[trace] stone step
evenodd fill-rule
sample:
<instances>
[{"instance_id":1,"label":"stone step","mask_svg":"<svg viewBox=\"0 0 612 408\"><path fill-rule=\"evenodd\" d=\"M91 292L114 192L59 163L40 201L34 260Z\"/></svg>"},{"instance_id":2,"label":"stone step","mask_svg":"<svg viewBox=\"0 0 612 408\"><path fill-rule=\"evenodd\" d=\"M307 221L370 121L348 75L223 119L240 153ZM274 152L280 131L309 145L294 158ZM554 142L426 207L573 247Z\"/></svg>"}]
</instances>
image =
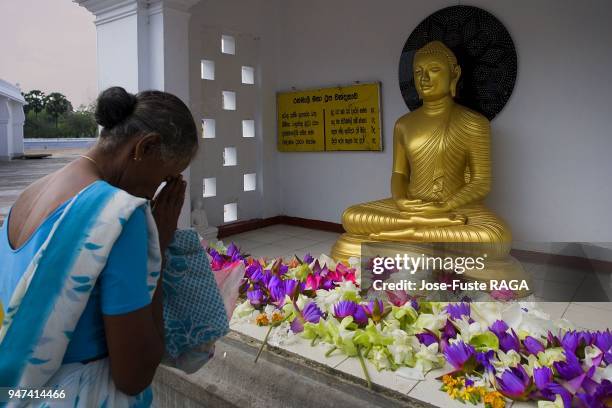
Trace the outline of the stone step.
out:
<instances>
[{"instance_id":1,"label":"stone step","mask_svg":"<svg viewBox=\"0 0 612 408\"><path fill-rule=\"evenodd\" d=\"M251 338L232 331L228 336L217 342L215 358L193 375L188 375L176 369L160 366L153 383L155 406L167 408L184 407L190 408L201 407L247 407L251 408L298 407L336 408L345 407L357 408L374 407L427 407L431 406L394 391L374 385L372 391L367 388L364 381L285 351L272 347L266 349L260 357L258 363L254 363L254 358L261 343Z\"/></svg>"}]
</instances>

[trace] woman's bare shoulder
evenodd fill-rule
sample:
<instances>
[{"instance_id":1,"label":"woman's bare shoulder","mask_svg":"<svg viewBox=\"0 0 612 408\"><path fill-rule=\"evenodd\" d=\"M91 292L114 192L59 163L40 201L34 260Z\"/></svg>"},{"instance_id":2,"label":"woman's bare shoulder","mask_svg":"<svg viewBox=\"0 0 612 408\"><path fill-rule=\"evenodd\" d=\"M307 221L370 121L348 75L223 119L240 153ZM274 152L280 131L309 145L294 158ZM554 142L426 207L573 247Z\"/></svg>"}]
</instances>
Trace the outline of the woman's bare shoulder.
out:
<instances>
[{"instance_id":1,"label":"woman's bare shoulder","mask_svg":"<svg viewBox=\"0 0 612 408\"><path fill-rule=\"evenodd\" d=\"M18 197L12 206L8 228L10 244L14 248L21 246L52 212L88 185L97 180L96 175L83 170L78 164L73 162L51 174L45 176L28 186Z\"/></svg>"}]
</instances>

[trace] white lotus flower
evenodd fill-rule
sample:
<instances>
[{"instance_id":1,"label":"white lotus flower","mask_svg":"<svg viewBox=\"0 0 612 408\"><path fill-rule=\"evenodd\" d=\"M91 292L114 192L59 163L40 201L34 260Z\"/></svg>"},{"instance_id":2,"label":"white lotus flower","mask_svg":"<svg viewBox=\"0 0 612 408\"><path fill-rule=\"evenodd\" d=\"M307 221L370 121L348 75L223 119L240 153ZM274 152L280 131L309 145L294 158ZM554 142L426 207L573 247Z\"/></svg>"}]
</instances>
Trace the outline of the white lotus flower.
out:
<instances>
[{"instance_id":1,"label":"white lotus flower","mask_svg":"<svg viewBox=\"0 0 612 408\"><path fill-rule=\"evenodd\" d=\"M601 377L602 380L605 379L612 381L612 365L608 365L605 369L602 370Z\"/></svg>"},{"instance_id":2,"label":"white lotus flower","mask_svg":"<svg viewBox=\"0 0 612 408\"><path fill-rule=\"evenodd\" d=\"M427 329L432 331L436 331L441 329L445 324L448 317L444 314L430 314L424 313L419 315L413 326L417 329L421 329L417 331L420 332L424 330L422 329Z\"/></svg>"},{"instance_id":3,"label":"white lotus flower","mask_svg":"<svg viewBox=\"0 0 612 408\"><path fill-rule=\"evenodd\" d=\"M276 347L290 345L298 342L299 336L294 336L290 328L289 322L285 321L276 327L272 328L271 332L268 338L267 343L271 345Z\"/></svg>"},{"instance_id":4,"label":"white lotus flower","mask_svg":"<svg viewBox=\"0 0 612 408\"><path fill-rule=\"evenodd\" d=\"M481 323L482 326L488 327L492 325L495 321L502 319L502 312L504 308L500 302L476 302L470 304L471 316L474 321Z\"/></svg>"},{"instance_id":5,"label":"white lotus flower","mask_svg":"<svg viewBox=\"0 0 612 408\"><path fill-rule=\"evenodd\" d=\"M345 281L340 283L337 287L332 290L317 289L316 296L314 299L318 307L324 312L333 313L333 306L340 301L345 300L359 300L358 290L352 281Z\"/></svg>"},{"instance_id":6,"label":"white lotus flower","mask_svg":"<svg viewBox=\"0 0 612 408\"><path fill-rule=\"evenodd\" d=\"M562 399L560 395L557 395L555 401L550 401L542 400L538 401L538 408L564 408L564 404Z\"/></svg>"},{"instance_id":7,"label":"white lotus flower","mask_svg":"<svg viewBox=\"0 0 612 408\"><path fill-rule=\"evenodd\" d=\"M502 313L502 318L510 328L514 329L517 334L522 338L526 336L527 334L533 337L546 337L548 331L555 331L555 326L549 315L546 314L537 310L533 307L529 308L532 303L525 303L522 307L521 303L514 303ZM524 305L527 311L523 310Z\"/></svg>"},{"instance_id":8,"label":"white lotus flower","mask_svg":"<svg viewBox=\"0 0 612 408\"><path fill-rule=\"evenodd\" d=\"M594 345L592 346L590 345L585 347L584 351L585 355L584 362L584 368L589 369L594 365L593 363L593 359L601 356L603 352L596 346Z\"/></svg>"},{"instance_id":9,"label":"white lotus flower","mask_svg":"<svg viewBox=\"0 0 612 408\"><path fill-rule=\"evenodd\" d=\"M385 369L391 369L391 364L385 351L385 346L374 346L368 356L368 357L379 371Z\"/></svg>"},{"instance_id":10,"label":"white lotus flower","mask_svg":"<svg viewBox=\"0 0 612 408\"><path fill-rule=\"evenodd\" d=\"M393 343L393 344L386 346L393 357L395 363L399 365L405 364L409 364L413 359L413 348L406 344L399 344Z\"/></svg>"},{"instance_id":11,"label":"white lotus flower","mask_svg":"<svg viewBox=\"0 0 612 408\"><path fill-rule=\"evenodd\" d=\"M561 361L565 361L566 357L565 354L564 349L560 347L554 348L548 348L542 352L538 353L538 360L541 365L551 367L554 362Z\"/></svg>"},{"instance_id":12,"label":"white lotus flower","mask_svg":"<svg viewBox=\"0 0 612 408\"><path fill-rule=\"evenodd\" d=\"M232 317L232 321L241 321L246 320L251 318L255 311L249 300L245 300L245 301L236 306Z\"/></svg>"},{"instance_id":13,"label":"white lotus flower","mask_svg":"<svg viewBox=\"0 0 612 408\"><path fill-rule=\"evenodd\" d=\"M487 326L483 327L479 322L474 322L470 323L468 316L462 316L462 319L453 321L462 337L467 342L469 342L473 336L483 333L487 330Z\"/></svg>"},{"instance_id":14,"label":"white lotus flower","mask_svg":"<svg viewBox=\"0 0 612 408\"><path fill-rule=\"evenodd\" d=\"M355 273L356 281L360 286L361 282L361 267L360 258L354 257L350 257L348 260L348 266L355 269Z\"/></svg>"},{"instance_id":15,"label":"white lotus flower","mask_svg":"<svg viewBox=\"0 0 612 408\"><path fill-rule=\"evenodd\" d=\"M423 345L425 344L420 344L420 349L415 353L416 363L416 367L420 367L423 373L427 373L434 368L437 368L443 366L445 360L443 355L438 353L438 343L433 343L428 346Z\"/></svg>"},{"instance_id":16,"label":"white lotus flower","mask_svg":"<svg viewBox=\"0 0 612 408\"><path fill-rule=\"evenodd\" d=\"M501 350L497 351L498 360L492 360L492 363L498 373L501 373L507 369L511 367L515 367L520 363L521 359L520 354L513 350L509 350L507 354Z\"/></svg>"},{"instance_id":17,"label":"white lotus flower","mask_svg":"<svg viewBox=\"0 0 612 408\"><path fill-rule=\"evenodd\" d=\"M312 270L317 259L321 268L322 268L326 266L330 270L335 270L336 266L336 262L330 257L325 254L321 254L318 258L315 258L309 265Z\"/></svg>"}]
</instances>

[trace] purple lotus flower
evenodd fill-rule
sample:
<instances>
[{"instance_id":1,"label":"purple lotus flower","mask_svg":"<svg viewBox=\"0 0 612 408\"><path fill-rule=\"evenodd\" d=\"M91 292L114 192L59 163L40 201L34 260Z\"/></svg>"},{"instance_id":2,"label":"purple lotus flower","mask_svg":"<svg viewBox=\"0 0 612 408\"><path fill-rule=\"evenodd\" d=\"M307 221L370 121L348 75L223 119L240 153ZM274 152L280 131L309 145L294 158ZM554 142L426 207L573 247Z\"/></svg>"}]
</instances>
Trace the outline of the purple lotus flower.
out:
<instances>
[{"instance_id":1,"label":"purple lotus flower","mask_svg":"<svg viewBox=\"0 0 612 408\"><path fill-rule=\"evenodd\" d=\"M267 285L270 295L272 301L278 303L284 301L286 293L285 290L285 282L278 277L279 276L273 275Z\"/></svg>"},{"instance_id":2,"label":"purple lotus flower","mask_svg":"<svg viewBox=\"0 0 612 408\"><path fill-rule=\"evenodd\" d=\"M489 328L489 330L495 334L498 338L504 333L506 333L509 328L507 324L502 320L496 320Z\"/></svg>"},{"instance_id":3,"label":"purple lotus flower","mask_svg":"<svg viewBox=\"0 0 612 408\"><path fill-rule=\"evenodd\" d=\"M262 290L260 289L253 289L247 291L247 297L250 302L251 305L256 308L260 306L264 303L264 294Z\"/></svg>"},{"instance_id":4,"label":"purple lotus flower","mask_svg":"<svg viewBox=\"0 0 612 408\"><path fill-rule=\"evenodd\" d=\"M278 273L279 275L283 275L287 273L289 269L288 265L284 264L281 264L278 269Z\"/></svg>"},{"instance_id":5,"label":"purple lotus flower","mask_svg":"<svg viewBox=\"0 0 612 408\"><path fill-rule=\"evenodd\" d=\"M214 256L219 255L218 251L215 248L209 247L208 249L208 253L212 256L210 257L216 257Z\"/></svg>"},{"instance_id":6,"label":"purple lotus flower","mask_svg":"<svg viewBox=\"0 0 612 408\"><path fill-rule=\"evenodd\" d=\"M552 382L553 378L553 371L549 367L543 366L545 367L538 367L534 368L533 373L535 383L538 389L542 390L548 386Z\"/></svg>"},{"instance_id":7,"label":"purple lotus flower","mask_svg":"<svg viewBox=\"0 0 612 408\"><path fill-rule=\"evenodd\" d=\"M474 347L461 341L448 345L445 349L443 353L446 359L456 370L471 371L475 362L475 351Z\"/></svg>"},{"instance_id":8,"label":"purple lotus flower","mask_svg":"<svg viewBox=\"0 0 612 408\"><path fill-rule=\"evenodd\" d=\"M532 380L528 373L525 370L522 365L519 364L518 366L507 369L502 373L501 377L495 377L497 385L497 390L504 395L514 400L525 400L530 392L533 384Z\"/></svg>"},{"instance_id":9,"label":"purple lotus flower","mask_svg":"<svg viewBox=\"0 0 612 408\"><path fill-rule=\"evenodd\" d=\"M580 337L578 331L567 331L561 340L561 345L563 349L571 353L575 353L576 350L579 344Z\"/></svg>"},{"instance_id":10,"label":"purple lotus flower","mask_svg":"<svg viewBox=\"0 0 612 408\"><path fill-rule=\"evenodd\" d=\"M554 362L553 365L559 376L565 380L571 380L582 375L584 371L578 359L574 353L567 350L566 349L564 353L566 357L565 361Z\"/></svg>"},{"instance_id":11,"label":"purple lotus flower","mask_svg":"<svg viewBox=\"0 0 612 408\"><path fill-rule=\"evenodd\" d=\"M476 352L475 358L478 363L483 366L484 370L488 372L495 372L495 369L491 362L491 360L495 357L495 353L493 349L485 352Z\"/></svg>"},{"instance_id":12,"label":"purple lotus flower","mask_svg":"<svg viewBox=\"0 0 612 408\"><path fill-rule=\"evenodd\" d=\"M499 340L499 346L502 351L507 352L513 350L519 353L520 347L520 340L512 328L510 333L505 333Z\"/></svg>"},{"instance_id":13,"label":"purple lotus flower","mask_svg":"<svg viewBox=\"0 0 612 408\"><path fill-rule=\"evenodd\" d=\"M511 333L507 332L508 328L507 324L500 320L498 320L488 329L492 332L498 337L500 349L505 352L512 350L519 352L520 348L520 340L512 328Z\"/></svg>"},{"instance_id":14,"label":"purple lotus flower","mask_svg":"<svg viewBox=\"0 0 612 408\"><path fill-rule=\"evenodd\" d=\"M364 326L368 324L368 317L364 309L364 305L358 305L358 306L353 315L354 321L358 326Z\"/></svg>"},{"instance_id":15,"label":"purple lotus flower","mask_svg":"<svg viewBox=\"0 0 612 408\"><path fill-rule=\"evenodd\" d=\"M321 267L321 266L318 260L316 260L312 268L313 274L325 277L328 273L329 272L327 266Z\"/></svg>"},{"instance_id":16,"label":"purple lotus flower","mask_svg":"<svg viewBox=\"0 0 612 408\"><path fill-rule=\"evenodd\" d=\"M454 339L457 335L457 331L455 327L448 318L445 324L441 331L440 344L440 350L443 352L448 345L450 339Z\"/></svg>"},{"instance_id":17,"label":"purple lotus flower","mask_svg":"<svg viewBox=\"0 0 612 408\"><path fill-rule=\"evenodd\" d=\"M241 256L239 248L232 242L227 248L226 255L232 259L232 261L233 261L241 259Z\"/></svg>"},{"instance_id":18,"label":"purple lotus flower","mask_svg":"<svg viewBox=\"0 0 612 408\"><path fill-rule=\"evenodd\" d=\"M339 319L342 319L349 316L353 316L358 308L361 308L358 304L352 301L341 301L334 306L334 316Z\"/></svg>"},{"instance_id":19,"label":"purple lotus flower","mask_svg":"<svg viewBox=\"0 0 612 408\"><path fill-rule=\"evenodd\" d=\"M314 259L309 252L304 255L303 262L309 264L313 262L314 260Z\"/></svg>"},{"instance_id":20,"label":"purple lotus flower","mask_svg":"<svg viewBox=\"0 0 612 408\"><path fill-rule=\"evenodd\" d=\"M450 319L455 320L459 320L463 316L467 316L469 319L471 311L470 304L462 302L460 303L450 303L445 307L445 311L449 314Z\"/></svg>"},{"instance_id":21,"label":"purple lotus flower","mask_svg":"<svg viewBox=\"0 0 612 408\"><path fill-rule=\"evenodd\" d=\"M547 334L547 340L546 347L549 348L558 347L560 346L560 342L559 340L552 332L548 331Z\"/></svg>"},{"instance_id":22,"label":"purple lotus flower","mask_svg":"<svg viewBox=\"0 0 612 408\"><path fill-rule=\"evenodd\" d=\"M261 280L263 277L263 269L262 265L258 262L254 262L247 267L245 271L245 276L252 281L256 282Z\"/></svg>"},{"instance_id":23,"label":"purple lotus flower","mask_svg":"<svg viewBox=\"0 0 612 408\"><path fill-rule=\"evenodd\" d=\"M383 300L378 299L370 301L367 305L362 305L364 311L367 316L372 319L375 323L380 321L384 317L386 313Z\"/></svg>"},{"instance_id":24,"label":"purple lotus flower","mask_svg":"<svg viewBox=\"0 0 612 408\"><path fill-rule=\"evenodd\" d=\"M420 343L425 344L423 345L428 346L434 343L438 343L439 340L437 335L431 331L426 329L425 330L425 331L421 333L416 334L416 336Z\"/></svg>"},{"instance_id":25,"label":"purple lotus flower","mask_svg":"<svg viewBox=\"0 0 612 408\"><path fill-rule=\"evenodd\" d=\"M606 364L612 364L612 333L609 328L605 331L598 331L594 333L594 338L593 342L595 346L599 348L604 354L603 358Z\"/></svg>"},{"instance_id":26,"label":"purple lotus flower","mask_svg":"<svg viewBox=\"0 0 612 408\"><path fill-rule=\"evenodd\" d=\"M291 300L295 300L300 292L301 287L300 282L294 279L286 279L288 280L284 280L284 287L285 293Z\"/></svg>"},{"instance_id":27,"label":"purple lotus flower","mask_svg":"<svg viewBox=\"0 0 612 408\"><path fill-rule=\"evenodd\" d=\"M290 327L293 332L296 333L302 332L304 329L304 324L307 322L314 323L318 323L323 314L322 312L315 303L316 302L310 301L304 308L301 312L295 308L298 313L295 319L291 322Z\"/></svg>"},{"instance_id":28,"label":"purple lotus flower","mask_svg":"<svg viewBox=\"0 0 612 408\"><path fill-rule=\"evenodd\" d=\"M535 367L533 371L534 382L538 390L536 395L546 400L553 401L556 399L556 395L560 395L564 403L564 407L571 407L572 395L561 385L553 381L553 370L546 366L544 367Z\"/></svg>"},{"instance_id":29,"label":"purple lotus flower","mask_svg":"<svg viewBox=\"0 0 612 408\"><path fill-rule=\"evenodd\" d=\"M454 325L447 318L445 325L442 329L442 337L446 338L447 340L449 339L453 339L457 336L457 331Z\"/></svg>"},{"instance_id":30,"label":"purple lotus flower","mask_svg":"<svg viewBox=\"0 0 612 408\"><path fill-rule=\"evenodd\" d=\"M529 354L532 354L537 356L537 354L544 351L545 349L542 343L533 337L532 336L528 336L524 339L523 343L526 349Z\"/></svg>"},{"instance_id":31,"label":"purple lotus flower","mask_svg":"<svg viewBox=\"0 0 612 408\"><path fill-rule=\"evenodd\" d=\"M335 283L330 279L324 279L322 282L321 287L322 289L327 290L331 290L335 287Z\"/></svg>"},{"instance_id":32,"label":"purple lotus flower","mask_svg":"<svg viewBox=\"0 0 612 408\"><path fill-rule=\"evenodd\" d=\"M596 388L593 393L577 393L576 395L580 401L584 404L585 407L594 408L607 408L612 406L612 383L608 380L604 379Z\"/></svg>"}]
</instances>

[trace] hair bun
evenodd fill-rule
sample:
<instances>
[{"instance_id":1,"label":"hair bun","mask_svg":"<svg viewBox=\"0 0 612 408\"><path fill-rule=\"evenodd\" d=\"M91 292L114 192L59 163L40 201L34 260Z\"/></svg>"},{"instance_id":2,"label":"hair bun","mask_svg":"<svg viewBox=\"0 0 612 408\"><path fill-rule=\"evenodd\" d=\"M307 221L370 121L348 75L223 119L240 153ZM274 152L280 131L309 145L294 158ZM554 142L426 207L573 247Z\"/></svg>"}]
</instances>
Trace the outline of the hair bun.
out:
<instances>
[{"instance_id":1,"label":"hair bun","mask_svg":"<svg viewBox=\"0 0 612 408\"><path fill-rule=\"evenodd\" d=\"M95 114L95 118L97 123L107 129L110 129L123 121L133 113L137 102L136 96L127 92L123 87L112 87L103 91L99 96L97 100L97 104Z\"/></svg>"}]
</instances>

